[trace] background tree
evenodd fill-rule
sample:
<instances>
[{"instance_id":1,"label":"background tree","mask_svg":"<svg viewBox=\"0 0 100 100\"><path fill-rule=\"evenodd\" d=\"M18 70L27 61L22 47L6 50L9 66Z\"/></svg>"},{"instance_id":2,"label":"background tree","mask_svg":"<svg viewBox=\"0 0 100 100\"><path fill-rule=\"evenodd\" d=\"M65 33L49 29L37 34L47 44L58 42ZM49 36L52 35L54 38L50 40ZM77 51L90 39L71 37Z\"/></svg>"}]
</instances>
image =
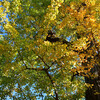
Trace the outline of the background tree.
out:
<instances>
[{"instance_id":1,"label":"background tree","mask_svg":"<svg viewBox=\"0 0 100 100\"><path fill-rule=\"evenodd\" d=\"M1 5L0 10L1 31L0 46L0 69L0 96L2 100L8 97L16 99L20 99L35 100L37 96L41 97L44 92L47 95L42 99L47 100L73 100L86 97L86 100L99 100L100 98L100 56L100 20L99 16L100 12L100 5L99 0L44 0L3 0L0 4ZM51 37L48 33L48 30L52 30L52 32L56 34ZM55 42L51 41L50 42L50 38L57 40ZM2 34L6 32L6 35ZM86 89L87 86L87 91Z\"/></svg>"}]
</instances>

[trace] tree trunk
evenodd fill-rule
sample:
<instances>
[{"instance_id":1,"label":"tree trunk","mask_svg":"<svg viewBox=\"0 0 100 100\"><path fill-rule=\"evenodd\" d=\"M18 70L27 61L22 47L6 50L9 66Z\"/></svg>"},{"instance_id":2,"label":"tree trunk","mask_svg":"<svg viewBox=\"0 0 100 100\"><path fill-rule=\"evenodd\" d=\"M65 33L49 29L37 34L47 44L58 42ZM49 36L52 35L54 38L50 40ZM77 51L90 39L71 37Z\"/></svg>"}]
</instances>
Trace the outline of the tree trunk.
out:
<instances>
[{"instance_id":1,"label":"tree trunk","mask_svg":"<svg viewBox=\"0 0 100 100\"><path fill-rule=\"evenodd\" d=\"M91 69L91 73L97 75L97 77L93 78L94 79L87 77L85 77L85 83L93 84L95 85L91 88L88 88L86 91L85 96L86 100L100 100L100 66L99 65L95 65L94 68ZM97 93L97 94L96 95L96 93Z\"/></svg>"}]
</instances>

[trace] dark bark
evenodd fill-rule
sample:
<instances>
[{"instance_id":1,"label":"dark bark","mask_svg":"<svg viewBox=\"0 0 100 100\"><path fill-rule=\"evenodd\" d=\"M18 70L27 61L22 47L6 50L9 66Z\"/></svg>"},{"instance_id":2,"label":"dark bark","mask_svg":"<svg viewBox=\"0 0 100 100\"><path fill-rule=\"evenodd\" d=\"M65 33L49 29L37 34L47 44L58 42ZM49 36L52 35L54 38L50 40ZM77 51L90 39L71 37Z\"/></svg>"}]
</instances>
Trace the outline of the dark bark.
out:
<instances>
[{"instance_id":1,"label":"dark bark","mask_svg":"<svg viewBox=\"0 0 100 100\"><path fill-rule=\"evenodd\" d=\"M94 78L90 76L89 77L85 77L85 83L92 84L90 85L94 84L93 85L92 87L88 87L85 93L85 99L88 100L100 100L100 65L96 64L92 65L94 66L90 71L91 74L94 75L95 75ZM96 40L92 41L91 41L89 45L91 45L87 48L87 52L89 49L92 49L90 48L94 46L97 47L95 41ZM87 60L88 61L83 63L82 61L82 66L87 66L87 63L89 66L89 64L92 59L92 57L88 57ZM98 54L94 56L94 53L92 54L94 57L94 59L100 59L99 55L99 51L98 50ZM85 56L84 59L86 59ZM85 69L88 70L88 68Z\"/></svg>"},{"instance_id":2,"label":"dark bark","mask_svg":"<svg viewBox=\"0 0 100 100\"><path fill-rule=\"evenodd\" d=\"M86 100L100 100L100 66L99 65L95 65L94 68L91 69L91 73L94 74L96 74L98 76L92 79L91 77L87 78L89 77L85 77L85 82L91 84L95 85L91 88L89 88L87 89L85 94L87 94L85 96ZM94 94L97 92L99 94Z\"/></svg>"},{"instance_id":3,"label":"dark bark","mask_svg":"<svg viewBox=\"0 0 100 100\"><path fill-rule=\"evenodd\" d=\"M55 32L54 34L53 32L49 30L48 33L47 38L46 36L46 41L48 41L52 43L57 42L62 42L64 44L70 45L71 43L67 41L66 40L55 36Z\"/></svg>"}]
</instances>

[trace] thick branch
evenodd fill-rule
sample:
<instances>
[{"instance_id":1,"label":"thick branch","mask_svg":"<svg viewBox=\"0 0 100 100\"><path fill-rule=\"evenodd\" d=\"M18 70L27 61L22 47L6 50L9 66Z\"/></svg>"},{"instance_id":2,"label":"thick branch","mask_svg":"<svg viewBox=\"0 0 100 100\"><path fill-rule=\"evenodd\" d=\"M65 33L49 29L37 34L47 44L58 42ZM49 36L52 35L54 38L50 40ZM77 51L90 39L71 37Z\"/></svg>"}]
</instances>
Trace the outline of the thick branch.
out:
<instances>
[{"instance_id":1,"label":"thick branch","mask_svg":"<svg viewBox=\"0 0 100 100\"><path fill-rule=\"evenodd\" d=\"M49 41L53 43L54 42L62 42L63 44L67 44L68 46L72 44L71 43L67 41L66 40L55 36L55 33L50 30L49 29L48 34L46 38L46 41Z\"/></svg>"},{"instance_id":2,"label":"thick branch","mask_svg":"<svg viewBox=\"0 0 100 100\"><path fill-rule=\"evenodd\" d=\"M48 72L48 70L45 70L46 73L50 80L52 84L55 89L55 96L56 94L55 100L60 100L58 98L58 94L56 89L55 86L54 82L52 78Z\"/></svg>"}]
</instances>

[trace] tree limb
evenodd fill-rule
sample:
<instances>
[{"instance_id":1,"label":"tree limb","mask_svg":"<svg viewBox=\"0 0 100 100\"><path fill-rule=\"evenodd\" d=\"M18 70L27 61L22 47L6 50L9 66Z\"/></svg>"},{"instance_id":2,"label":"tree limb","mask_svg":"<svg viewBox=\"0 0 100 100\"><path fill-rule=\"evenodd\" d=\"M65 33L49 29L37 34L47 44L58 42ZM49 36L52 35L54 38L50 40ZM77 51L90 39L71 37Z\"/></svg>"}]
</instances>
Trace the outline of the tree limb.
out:
<instances>
[{"instance_id":1,"label":"tree limb","mask_svg":"<svg viewBox=\"0 0 100 100\"><path fill-rule=\"evenodd\" d=\"M55 96L56 94L55 100L60 100L58 98L58 94L56 89L55 86L54 82L52 78L48 72L48 70L45 70L46 73L50 80L52 84L55 89Z\"/></svg>"}]
</instances>

